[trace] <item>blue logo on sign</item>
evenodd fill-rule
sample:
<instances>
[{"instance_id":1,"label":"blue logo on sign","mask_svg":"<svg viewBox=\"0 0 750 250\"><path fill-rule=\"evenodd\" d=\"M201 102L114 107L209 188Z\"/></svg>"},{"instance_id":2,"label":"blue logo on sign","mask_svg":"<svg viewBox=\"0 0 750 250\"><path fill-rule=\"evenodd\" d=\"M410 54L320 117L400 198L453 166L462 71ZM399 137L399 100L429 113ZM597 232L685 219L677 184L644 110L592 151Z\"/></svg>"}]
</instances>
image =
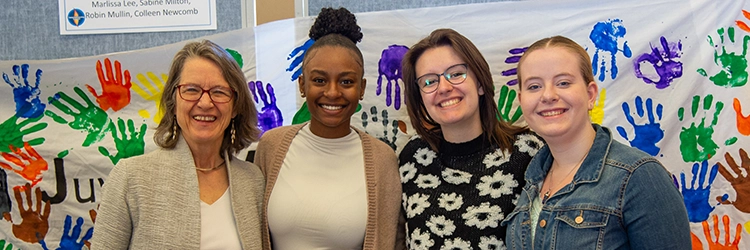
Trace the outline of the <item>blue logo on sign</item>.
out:
<instances>
[{"instance_id":1,"label":"blue logo on sign","mask_svg":"<svg viewBox=\"0 0 750 250\"><path fill-rule=\"evenodd\" d=\"M83 11L77 8L73 8L67 15L69 23L75 26L79 26L83 24L85 20L85 15Z\"/></svg>"}]
</instances>

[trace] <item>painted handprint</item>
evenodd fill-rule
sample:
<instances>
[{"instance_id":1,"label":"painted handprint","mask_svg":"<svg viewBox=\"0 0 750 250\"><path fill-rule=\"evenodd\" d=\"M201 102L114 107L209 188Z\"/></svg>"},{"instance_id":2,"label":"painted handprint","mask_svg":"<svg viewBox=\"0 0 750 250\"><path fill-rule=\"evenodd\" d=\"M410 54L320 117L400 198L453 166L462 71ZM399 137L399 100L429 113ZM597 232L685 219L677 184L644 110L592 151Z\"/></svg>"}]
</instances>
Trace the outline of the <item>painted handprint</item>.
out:
<instances>
[{"instance_id":1,"label":"painted handprint","mask_svg":"<svg viewBox=\"0 0 750 250\"><path fill-rule=\"evenodd\" d=\"M132 90L147 101L153 101L158 112L154 115L153 120L156 124L159 124L165 112L161 108L161 99L164 89L164 83L166 83L168 79L167 75L162 73L160 77L152 72L147 72L146 75L140 73L135 76L140 84L132 84ZM147 118L151 116L145 109L138 112L142 117ZM143 88L139 86L143 84Z\"/></svg>"},{"instance_id":2,"label":"painted handprint","mask_svg":"<svg viewBox=\"0 0 750 250\"><path fill-rule=\"evenodd\" d=\"M590 40L594 43L596 50L592 59L593 71L594 75L599 74L599 80L604 82L606 71L606 65L605 52L610 54L610 75L611 79L616 79L618 72L616 61L616 55L618 51L622 51L624 56L628 58L632 57L632 52L626 41L624 44L622 49L619 48L618 41L619 38L624 38L626 33L626 29L620 19L615 19L596 23L589 36ZM601 61L600 58L600 51L601 55Z\"/></svg>"},{"instance_id":3,"label":"painted handprint","mask_svg":"<svg viewBox=\"0 0 750 250\"><path fill-rule=\"evenodd\" d=\"M250 81L248 85L253 95L253 99L258 107L262 100L263 105L258 112L258 125L261 131L261 135L266 131L283 125L283 118L280 109L278 108L273 86L269 83L266 84L265 91L264 89L262 81Z\"/></svg>"},{"instance_id":4,"label":"painted handprint","mask_svg":"<svg viewBox=\"0 0 750 250\"><path fill-rule=\"evenodd\" d=\"M0 167L7 170L15 172L23 178L31 182L32 187L42 180L42 173L48 169L48 165L46 161L35 149L30 146L28 142L25 142L23 147L26 152L25 154L20 148L10 145L9 148L14 154L11 154L3 152L2 155L5 160L13 163L15 167L6 163L0 162Z\"/></svg>"},{"instance_id":5,"label":"painted handprint","mask_svg":"<svg viewBox=\"0 0 750 250\"><path fill-rule=\"evenodd\" d=\"M656 89L663 89L669 86L675 78L678 78L682 76L683 70L682 62L678 61L682 54L682 45L680 41L669 43L663 35L660 39L661 48L650 44L651 49L651 53L645 53L639 56L634 62L634 70L637 77L642 79L646 84L655 84ZM647 63L653 68L656 75L650 75L644 74L641 67Z\"/></svg>"},{"instance_id":6,"label":"painted handprint","mask_svg":"<svg viewBox=\"0 0 750 250\"><path fill-rule=\"evenodd\" d=\"M750 136L750 114L746 115L748 116L743 115L742 108L741 104L738 98L734 98L733 103L733 107L736 113L736 122L737 128L739 133L746 136Z\"/></svg>"},{"instance_id":7,"label":"painted handprint","mask_svg":"<svg viewBox=\"0 0 750 250\"><path fill-rule=\"evenodd\" d=\"M131 78L129 70L122 71L120 62L115 59L115 67L114 72L109 58L105 58L104 65L106 72L106 76L103 70L101 61L97 61L96 68L98 78L102 88L102 92L100 96L93 87L87 84L87 89L96 99L102 110L107 110L111 108L115 111L118 111L126 106L130 103L131 99L130 89L132 85Z\"/></svg>"},{"instance_id":8,"label":"painted handprint","mask_svg":"<svg viewBox=\"0 0 750 250\"><path fill-rule=\"evenodd\" d=\"M750 32L750 26L743 20L737 20L735 21L738 27L743 30L747 32ZM742 10L742 13L746 20L750 20L750 12L746 11L747 10Z\"/></svg>"},{"instance_id":9,"label":"painted handprint","mask_svg":"<svg viewBox=\"0 0 750 250\"><path fill-rule=\"evenodd\" d=\"M12 250L14 247L12 243L8 242L7 243L5 239L0 239L0 249L8 250Z\"/></svg>"},{"instance_id":10,"label":"painted handprint","mask_svg":"<svg viewBox=\"0 0 750 250\"><path fill-rule=\"evenodd\" d=\"M289 67L285 70L288 72L293 72L291 78L292 81L296 81L302 73L301 65L303 61L305 55L307 51L314 42L314 39L308 39L304 44L296 48L288 55L287 60L291 60Z\"/></svg>"},{"instance_id":11,"label":"painted handprint","mask_svg":"<svg viewBox=\"0 0 750 250\"><path fill-rule=\"evenodd\" d=\"M39 241L39 239L44 239L48 231L49 227L48 219L50 212L50 202L48 201L42 202L42 193L40 188L35 188L36 202L36 208L32 202L32 188L28 182L25 186L18 186L13 188L15 195L16 203L18 207L19 214L22 219L21 224L12 224L12 231L15 237L23 241L31 243L35 243ZM4 219L12 223L13 223L10 213L5 212L3 215ZM24 204L21 192L25 193L28 209L24 209Z\"/></svg>"},{"instance_id":12,"label":"painted handprint","mask_svg":"<svg viewBox=\"0 0 750 250\"><path fill-rule=\"evenodd\" d=\"M118 118L116 129L114 123L110 123L110 129L117 152L116 154L112 155L106 147L100 146L98 149L101 154L108 157L113 164L117 164L120 159L126 158L143 154L145 145L144 138L147 126L145 123L140 125L140 129L136 131L134 123L132 119L128 119L127 126L128 131L126 134L126 126L124 121L122 118ZM119 130L121 136L116 135L118 130Z\"/></svg>"},{"instance_id":13,"label":"painted handprint","mask_svg":"<svg viewBox=\"0 0 750 250\"><path fill-rule=\"evenodd\" d=\"M719 36L721 44L716 44L711 36L708 36L708 41L711 46L714 47L714 61L716 65L722 68L722 70L709 78L715 85L725 87L738 87L743 86L748 82L747 61L746 57L748 46L748 42L750 42L750 36L747 35L743 36L743 51L739 55L734 52L727 52L725 41L725 28L721 28L716 31ZM735 43L735 31L733 27L729 27L726 31L726 35L731 43ZM700 68L696 71L704 77L709 76L705 69ZM721 55L717 49L721 45Z\"/></svg>"},{"instance_id":14,"label":"painted handprint","mask_svg":"<svg viewBox=\"0 0 750 250\"><path fill-rule=\"evenodd\" d=\"M66 114L73 116L74 120L69 122L57 114L48 109L44 113L56 122L63 124L68 124L73 130L81 130L88 133L81 146L87 147L101 140L109 130L111 121L106 112L93 104L93 103L77 85L74 90L77 94L86 103L86 107L82 105L63 92L59 92L53 96L48 98L50 104L56 107ZM73 110L68 106L62 102L63 100L78 111Z\"/></svg>"},{"instance_id":15,"label":"painted handprint","mask_svg":"<svg viewBox=\"0 0 750 250\"><path fill-rule=\"evenodd\" d=\"M512 64L515 66L514 67L508 70L503 71L500 73L504 76L512 76L514 78L506 82L507 87L508 86L513 86L519 83L518 82L518 81L515 77L517 74L517 64L523 54L529 48L527 47L524 47L520 48L514 48L509 50L509 53L512 55L508 57L507 56L504 62L507 64Z\"/></svg>"},{"instance_id":16,"label":"painted handprint","mask_svg":"<svg viewBox=\"0 0 750 250\"><path fill-rule=\"evenodd\" d=\"M43 70L39 69L38 68L35 74L35 81L33 85L29 84L29 64L23 64L21 65L15 65L12 67L13 75L13 80L5 73L2 75L5 82L13 88L13 92L15 104L15 108L16 116L24 118L36 118L41 116L46 106L40 99L39 97L41 93L39 86Z\"/></svg>"},{"instance_id":17,"label":"painted handprint","mask_svg":"<svg viewBox=\"0 0 750 250\"><path fill-rule=\"evenodd\" d=\"M407 53L409 48L406 46L393 44L382 51L378 69L379 75L376 90L376 95L380 96L382 92L382 87L385 78L386 92L386 106L392 106L397 110L399 110L401 105L401 88L399 84L399 80L402 80L402 75L401 64L403 56Z\"/></svg>"},{"instance_id":18,"label":"painted handprint","mask_svg":"<svg viewBox=\"0 0 750 250\"><path fill-rule=\"evenodd\" d=\"M686 206L690 223L691 222L699 222L704 221L708 218L710 214L716 207L708 202L710 202L709 196L711 187L716 177L718 170L718 166L714 164L711 168L709 173L707 161L702 161L701 165L695 162L692 168L692 175L690 187L687 186L684 172L680 173L681 185L681 190L684 202ZM706 176L709 175L708 181L706 184Z\"/></svg>"},{"instance_id":19,"label":"painted handprint","mask_svg":"<svg viewBox=\"0 0 750 250\"><path fill-rule=\"evenodd\" d=\"M78 250L82 249L86 242L92 238L93 234L94 227L87 229L86 233L81 237L82 228L84 224L84 221L82 217L78 217L76 221L76 225L72 227L72 219L71 215L66 215L63 229L63 233L59 242L59 246L56 250ZM39 241L43 249L47 250L49 249L46 244L44 240Z\"/></svg>"},{"instance_id":20,"label":"painted handprint","mask_svg":"<svg viewBox=\"0 0 750 250\"><path fill-rule=\"evenodd\" d=\"M728 167L719 162L717 164L719 167L719 171L724 178L730 183L736 192L736 200L733 202L728 200L728 195L716 198L723 204L734 205L737 210L747 213L750 213L750 171L750 158L744 149L740 149L739 153L742 164L738 164L729 152L725 153L725 159Z\"/></svg>"},{"instance_id":21,"label":"painted handprint","mask_svg":"<svg viewBox=\"0 0 750 250\"><path fill-rule=\"evenodd\" d=\"M508 86L504 85L501 88L499 98L497 102L498 104L499 115L501 120L506 121L510 123L514 123L519 120L522 114L522 110L518 106L513 113L512 111L513 103L517 94L515 90L511 89Z\"/></svg>"},{"instance_id":22,"label":"painted handprint","mask_svg":"<svg viewBox=\"0 0 750 250\"><path fill-rule=\"evenodd\" d=\"M363 127L366 132L370 121L377 122L382 119L383 130L382 131L382 137L376 136L379 139L389 145L392 149L396 150L397 145L396 144L397 136L399 129L400 121L396 120L390 121L389 122L387 109L382 110L380 119L378 116L378 110L376 106L370 107L370 115L366 112L362 112L361 118ZM390 128L390 138L389 135L389 126Z\"/></svg>"},{"instance_id":23,"label":"painted handprint","mask_svg":"<svg viewBox=\"0 0 750 250\"><path fill-rule=\"evenodd\" d=\"M663 105L658 103L654 109L652 98L647 98L645 103L646 103L645 109L647 112L648 121L644 124L636 124L635 120L631 112L629 104L625 101L622 105L622 108L628 122L634 127L634 135L631 140L625 128L621 126L616 127L618 132L623 138L629 141L631 146L635 147L653 156L658 155L660 149L656 144L664 138L664 132L659 121L661 121L663 112ZM638 95L635 99L635 111L640 118L644 118L644 109L642 97Z\"/></svg>"},{"instance_id":24,"label":"painted handprint","mask_svg":"<svg viewBox=\"0 0 750 250\"><path fill-rule=\"evenodd\" d=\"M606 90L605 88L600 88L599 95L599 96L594 104L594 105L589 111L589 115L591 119L592 123L599 124L601 125L603 123L604 115L604 109L606 97Z\"/></svg>"},{"instance_id":25,"label":"painted handprint","mask_svg":"<svg viewBox=\"0 0 750 250\"><path fill-rule=\"evenodd\" d=\"M735 235L734 240L730 243L730 220L729 216L725 215L722 216L723 227L724 231L724 245L720 241L720 232L719 228L718 215L714 214L712 217L713 225L713 231L716 238L715 241L712 237L710 227L708 221L702 221L703 231L708 244L708 250L738 250L741 237L741 224L737 223L735 231Z\"/></svg>"},{"instance_id":26,"label":"painted handprint","mask_svg":"<svg viewBox=\"0 0 750 250\"><path fill-rule=\"evenodd\" d=\"M244 61L241 54L237 51L229 48L225 48L225 52L226 50L233 58L238 64L241 69L244 65Z\"/></svg>"},{"instance_id":27,"label":"painted handprint","mask_svg":"<svg viewBox=\"0 0 750 250\"><path fill-rule=\"evenodd\" d=\"M8 146L13 146L17 148L23 147L25 142L33 146L42 144L45 140L45 138L36 138L28 140L24 140L24 136L37 132L47 127L47 123L41 122L37 123L42 117L23 119L25 120L18 122L18 117L14 115L7 120L0 124L0 152L12 152ZM36 123L30 127L25 129L23 128L32 123Z\"/></svg>"},{"instance_id":28,"label":"painted handprint","mask_svg":"<svg viewBox=\"0 0 750 250\"><path fill-rule=\"evenodd\" d=\"M682 127L680 134L680 149L682 156L684 162L697 162L709 159L716 153L718 146L712 139L714 128L718 121L718 117L724 105L722 102L717 101L714 107L715 109L712 120L710 124L706 124L706 116L702 117L698 125L693 121L689 127ZM695 118L697 114L700 102L700 96L693 96L691 111L691 115ZM713 95L709 94L704 97L702 106L704 111L709 111L713 102ZM678 109L678 117L681 122L684 118L685 109L682 107Z\"/></svg>"}]
</instances>

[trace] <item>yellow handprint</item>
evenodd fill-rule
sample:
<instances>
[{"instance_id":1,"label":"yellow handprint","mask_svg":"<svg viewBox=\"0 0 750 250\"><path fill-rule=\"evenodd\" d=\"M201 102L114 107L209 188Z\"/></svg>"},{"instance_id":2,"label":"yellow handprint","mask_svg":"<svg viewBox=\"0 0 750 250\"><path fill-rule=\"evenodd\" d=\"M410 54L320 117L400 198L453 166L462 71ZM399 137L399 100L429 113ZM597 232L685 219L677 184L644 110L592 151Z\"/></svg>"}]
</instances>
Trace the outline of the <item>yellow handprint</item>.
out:
<instances>
[{"instance_id":1,"label":"yellow handprint","mask_svg":"<svg viewBox=\"0 0 750 250\"><path fill-rule=\"evenodd\" d=\"M163 117L164 113L160 108L162 94L164 90L164 83L167 81L168 77L166 74L161 73L161 79L155 74L152 72L147 72L146 75L139 73L136 77L140 84L133 84L131 88L135 92L146 100L155 102L157 112L153 119L156 124L159 124L162 117ZM139 111L139 115L145 118L149 118L151 116L148 110L143 109ZM145 91L141 86L145 87Z\"/></svg>"},{"instance_id":2,"label":"yellow handprint","mask_svg":"<svg viewBox=\"0 0 750 250\"><path fill-rule=\"evenodd\" d=\"M599 97L596 102L594 106L589 112L592 122L600 125L602 124L604 117L604 105L606 97L606 90L605 88L601 88L599 93L600 93Z\"/></svg>"}]
</instances>

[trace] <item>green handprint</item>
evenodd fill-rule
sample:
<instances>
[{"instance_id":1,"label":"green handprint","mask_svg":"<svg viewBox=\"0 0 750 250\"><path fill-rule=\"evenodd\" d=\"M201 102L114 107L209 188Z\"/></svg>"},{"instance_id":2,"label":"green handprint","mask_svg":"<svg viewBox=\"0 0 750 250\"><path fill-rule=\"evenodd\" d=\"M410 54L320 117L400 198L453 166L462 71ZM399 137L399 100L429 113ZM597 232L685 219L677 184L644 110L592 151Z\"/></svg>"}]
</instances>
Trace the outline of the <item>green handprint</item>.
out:
<instances>
[{"instance_id":1,"label":"green handprint","mask_svg":"<svg viewBox=\"0 0 750 250\"><path fill-rule=\"evenodd\" d=\"M499 112L499 119L512 123L518 121L522 114L520 107L516 107L516 109L512 116L510 116L513 105L516 95L516 91L511 89L507 86L503 85L500 91L500 95L497 103Z\"/></svg>"},{"instance_id":2,"label":"green handprint","mask_svg":"<svg viewBox=\"0 0 750 250\"><path fill-rule=\"evenodd\" d=\"M12 243L8 242L7 243L5 239L1 239L3 240L0 240L0 248L6 250L12 250L14 246L13 245Z\"/></svg>"},{"instance_id":3,"label":"green handprint","mask_svg":"<svg viewBox=\"0 0 750 250\"><path fill-rule=\"evenodd\" d=\"M68 124L72 129L84 131L88 133L82 145L86 148L96 142L100 141L109 130L111 121L106 112L93 103L77 85L74 90L85 102L87 106L84 106L70 97L65 92L60 92L48 98L49 103L61 110L63 112L74 117L73 121L69 122L49 109L45 111L45 115L49 116L56 122L63 124ZM74 108L79 112L74 111L69 107L61 102L60 98Z\"/></svg>"},{"instance_id":4,"label":"green handprint","mask_svg":"<svg viewBox=\"0 0 750 250\"><path fill-rule=\"evenodd\" d=\"M715 85L725 87L738 87L743 86L747 83L748 77L747 66L749 66L745 57L747 53L748 43L750 40L750 36L745 35L743 38L743 51L739 56L735 52L727 53L726 46L723 45L725 32L724 28L719 28L717 32L720 38L721 46L721 56L717 50L714 51L714 60L716 64L722 68L722 70L709 78ZM733 43L735 42L735 34L733 26L727 29L727 35L730 41ZM708 35L708 42L713 47L717 49L718 45L715 45L712 37ZM707 76L706 69L700 68L696 71L703 76Z\"/></svg>"},{"instance_id":5,"label":"green handprint","mask_svg":"<svg viewBox=\"0 0 750 250\"><path fill-rule=\"evenodd\" d=\"M117 125L118 129L116 129L114 123L110 123L110 129L118 154L112 155L107 148L100 146L98 149L101 154L110 158L113 164L116 164L121 159L143 154L145 145L144 138L147 127L145 123L140 126L140 130L136 132L134 123L132 119L128 119L127 127L129 133L126 134L125 122L122 118L118 118ZM121 137L118 137L116 130L120 130Z\"/></svg>"},{"instance_id":6,"label":"green handprint","mask_svg":"<svg viewBox=\"0 0 750 250\"><path fill-rule=\"evenodd\" d=\"M7 153L12 152L9 146L13 146L16 148L22 148L24 145L24 136L41 130L47 127L47 123L42 122L34 125L26 129L22 128L33 122L39 121L43 116L39 116L35 118L29 118L17 123L19 117L14 115L0 125L0 152L5 152ZM45 138L36 138L28 141L28 144L34 146L42 144L45 140Z\"/></svg>"},{"instance_id":7,"label":"green handprint","mask_svg":"<svg viewBox=\"0 0 750 250\"><path fill-rule=\"evenodd\" d=\"M166 83L168 79L167 75L162 73L160 78L152 72L147 72L146 75L138 73L136 77L140 84L133 84L131 88L134 91L143 98L148 101L154 101L157 111L152 120L157 124L159 124L165 112L161 108L161 100L164 89L164 83ZM139 113L142 117L147 118L151 116L148 111L144 109L139 111ZM143 85L144 89L139 85Z\"/></svg>"},{"instance_id":8,"label":"green handprint","mask_svg":"<svg viewBox=\"0 0 750 250\"><path fill-rule=\"evenodd\" d=\"M715 111L710 125L706 125L705 121L706 117L701 118L700 124L696 125L693 121L689 127L683 127L680 133L680 149L682 156L684 162L698 162L707 160L716 154L716 150L718 146L712 139L714 128L718 121L718 117L724 106L723 102L717 101L714 106ZM703 104L703 108L704 112L709 111L713 102L713 95L709 94L704 97ZM695 119L700 102L700 96L694 96L692 102L691 114ZM678 110L679 121L683 121L685 109L681 107Z\"/></svg>"}]
</instances>

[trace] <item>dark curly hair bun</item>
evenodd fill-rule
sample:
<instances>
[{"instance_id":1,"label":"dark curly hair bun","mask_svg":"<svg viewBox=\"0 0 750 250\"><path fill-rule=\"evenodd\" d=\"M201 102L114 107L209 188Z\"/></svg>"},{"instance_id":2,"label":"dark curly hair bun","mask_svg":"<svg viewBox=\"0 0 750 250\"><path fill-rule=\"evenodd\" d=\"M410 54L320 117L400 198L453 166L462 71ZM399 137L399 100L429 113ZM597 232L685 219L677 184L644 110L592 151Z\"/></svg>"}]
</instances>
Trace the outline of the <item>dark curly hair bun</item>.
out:
<instances>
[{"instance_id":1,"label":"dark curly hair bun","mask_svg":"<svg viewBox=\"0 0 750 250\"><path fill-rule=\"evenodd\" d=\"M320 13L317 17L309 32L309 37L314 40L317 40L325 35L334 34L339 34L346 37L355 43L360 42L363 36L361 29L357 24L355 15L345 8L340 8L336 9L328 7L329 8L322 8Z\"/></svg>"}]
</instances>

